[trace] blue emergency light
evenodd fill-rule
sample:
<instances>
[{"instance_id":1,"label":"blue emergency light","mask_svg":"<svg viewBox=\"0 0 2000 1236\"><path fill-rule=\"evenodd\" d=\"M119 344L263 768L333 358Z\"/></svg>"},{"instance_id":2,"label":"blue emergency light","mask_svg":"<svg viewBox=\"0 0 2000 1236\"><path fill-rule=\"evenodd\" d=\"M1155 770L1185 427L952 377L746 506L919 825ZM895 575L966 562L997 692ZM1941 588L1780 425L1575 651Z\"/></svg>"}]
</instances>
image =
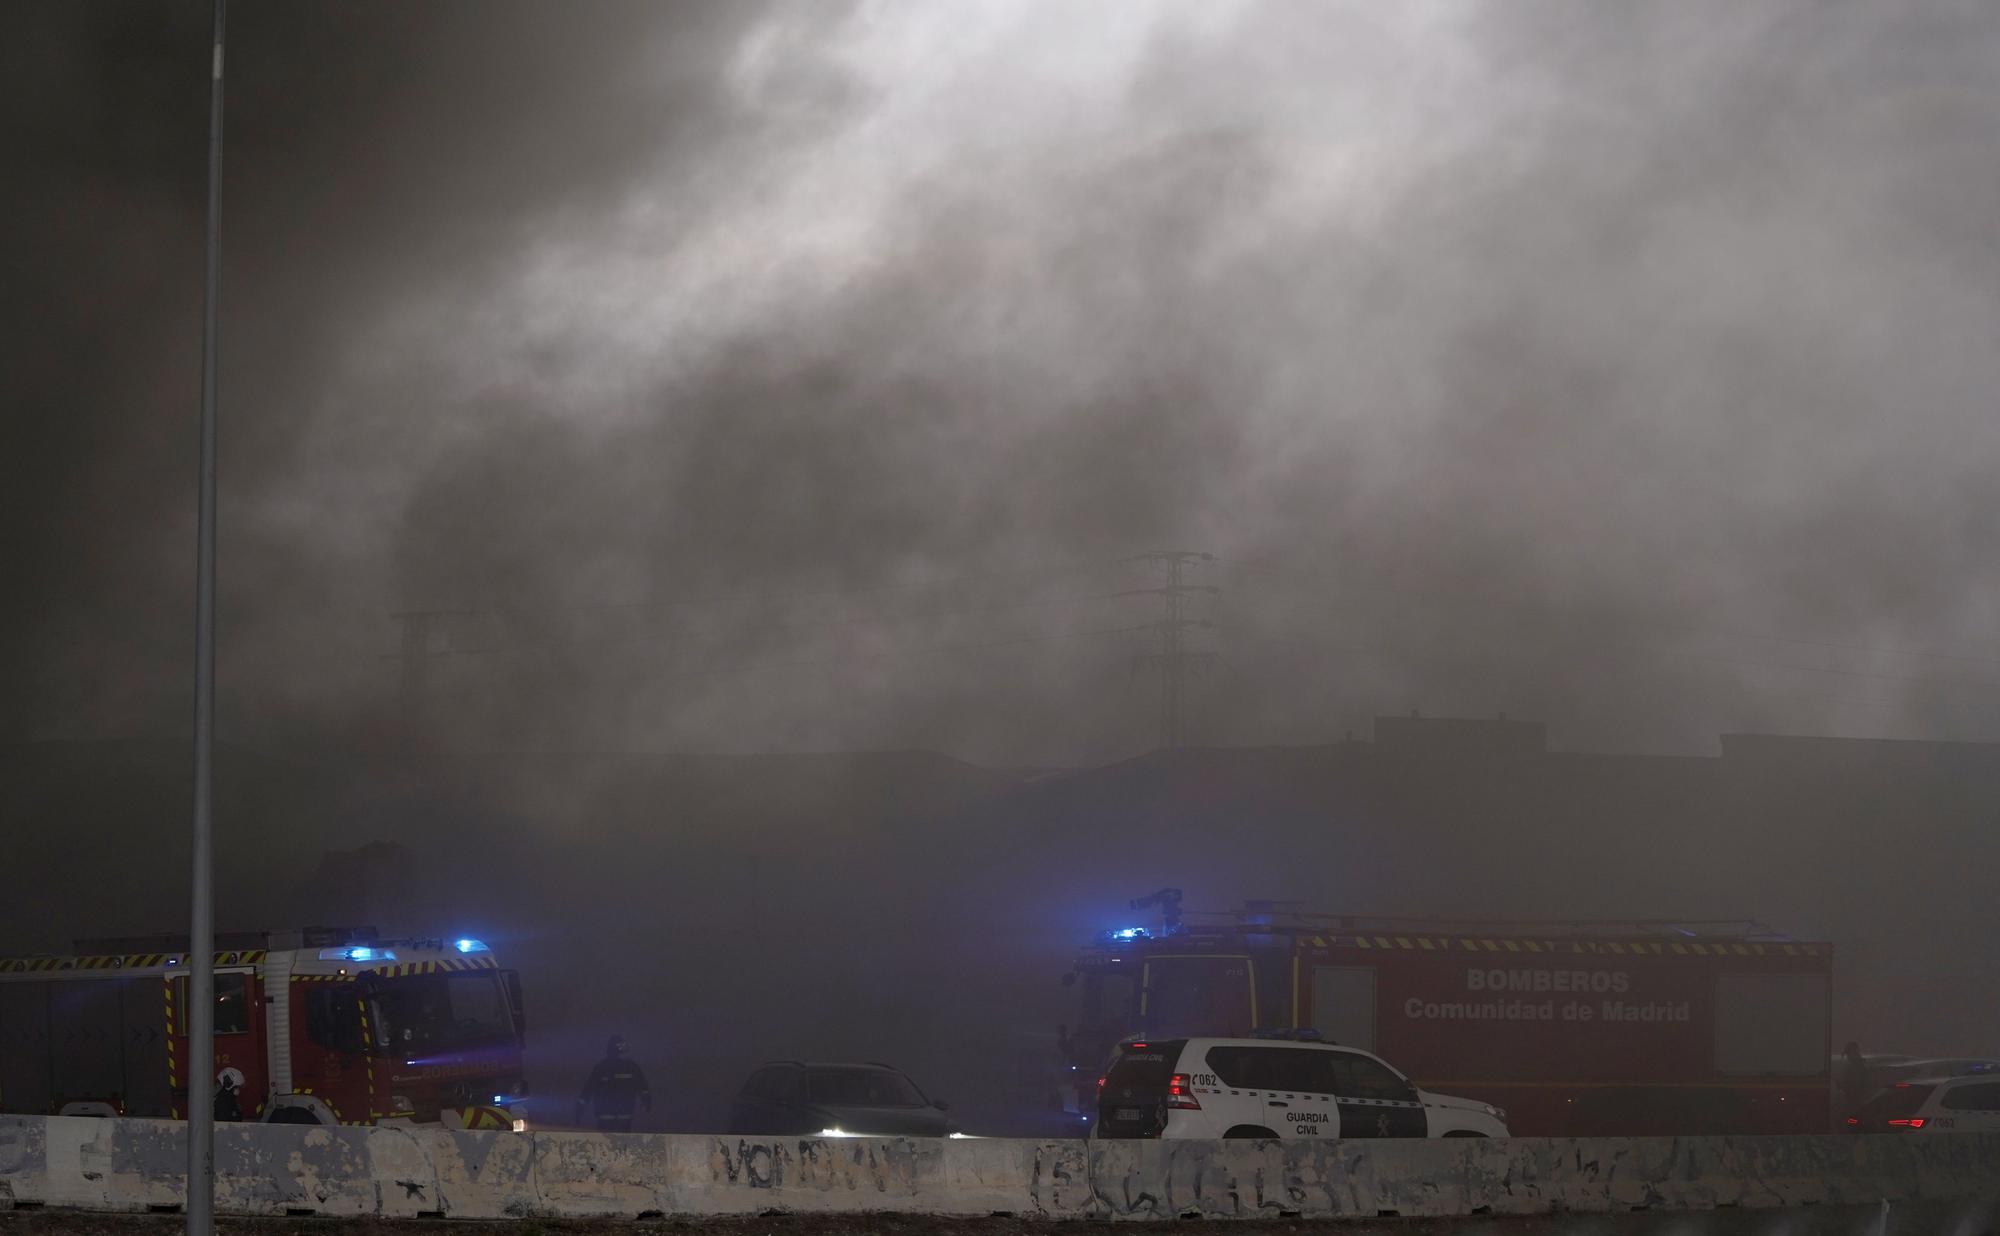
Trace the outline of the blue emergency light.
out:
<instances>
[{"instance_id":1,"label":"blue emergency light","mask_svg":"<svg viewBox=\"0 0 2000 1236\"><path fill-rule=\"evenodd\" d=\"M396 961L396 955L392 950L362 945L347 946L320 950L318 956L320 960L328 960L359 962Z\"/></svg>"},{"instance_id":2,"label":"blue emergency light","mask_svg":"<svg viewBox=\"0 0 2000 1236\"><path fill-rule=\"evenodd\" d=\"M1149 939L1151 934L1144 927L1128 927L1107 932L1110 939L1122 942Z\"/></svg>"},{"instance_id":3,"label":"blue emergency light","mask_svg":"<svg viewBox=\"0 0 2000 1236\"><path fill-rule=\"evenodd\" d=\"M455 941L455 947L458 952L463 953L482 952L489 951L488 946L479 940L468 938L461 938Z\"/></svg>"}]
</instances>

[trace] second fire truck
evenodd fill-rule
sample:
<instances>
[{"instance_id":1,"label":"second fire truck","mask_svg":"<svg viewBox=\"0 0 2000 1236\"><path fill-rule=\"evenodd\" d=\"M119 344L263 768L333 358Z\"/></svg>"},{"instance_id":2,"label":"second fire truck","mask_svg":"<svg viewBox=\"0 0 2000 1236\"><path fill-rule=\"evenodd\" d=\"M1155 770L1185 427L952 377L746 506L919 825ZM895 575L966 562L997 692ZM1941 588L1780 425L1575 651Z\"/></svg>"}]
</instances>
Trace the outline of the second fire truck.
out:
<instances>
[{"instance_id":1,"label":"second fire truck","mask_svg":"<svg viewBox=\"0 0 2000 1236\"><path fill-rule=\"evenodd\" d=\"M1515 1136L1826 1133L1830 1122L1830 944L1785 939L1749 923L1480 922L1299 913L1275 903L1251 903L1240 914L1182 915L1175 889L1139 902L1163 907L1163 926L1117 930L1084 952L1066 982L1081 986L1080 1017L1061 1044L1070 1083L1058 1095L1073 1112L1095 1107L1089 1090L1118 1041L1134 1036L1309 1034L1379 1054L1426 1089L1471 1096L1505 1109Z\"/></svg>"}]
</instances>

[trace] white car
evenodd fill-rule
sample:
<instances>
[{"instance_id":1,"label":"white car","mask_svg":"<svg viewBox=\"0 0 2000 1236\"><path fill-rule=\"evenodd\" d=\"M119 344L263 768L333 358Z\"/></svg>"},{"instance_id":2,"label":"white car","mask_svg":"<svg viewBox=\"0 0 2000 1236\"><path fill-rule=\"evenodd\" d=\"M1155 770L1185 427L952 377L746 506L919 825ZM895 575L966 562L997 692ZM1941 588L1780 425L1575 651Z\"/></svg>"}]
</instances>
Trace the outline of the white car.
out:
<instances>
[{"instance_id":1,"label":"white car","mask_svg":"<svg viewBox=\"0 0 2000 1236\"><path fill-rule=\"evenodd\" d=\"M1421 1091L1397 1070L1366 1051L1328 1044L1267 1038L1193 1038L1124 1043L1099 1085L1098 1112L1092 1135L1099 1138L1320 1139L1371 1137L1508 1137L1503 1110L1482 1102Z\"/></svg>"},{"instance_id":2,"label":"white car","mask_svg":"<svg viewBox=\"0 0 2000 1236\"><path fill-rule=\"evenodd\" d=\"M2000 1131L2000 1078L1987 1073L1965 1076L1928 1078L1895 1083L1872 1098L1854 1115L1845 1120L1849 1131L1865 1133Z\"/></svg>"}]
</instances>

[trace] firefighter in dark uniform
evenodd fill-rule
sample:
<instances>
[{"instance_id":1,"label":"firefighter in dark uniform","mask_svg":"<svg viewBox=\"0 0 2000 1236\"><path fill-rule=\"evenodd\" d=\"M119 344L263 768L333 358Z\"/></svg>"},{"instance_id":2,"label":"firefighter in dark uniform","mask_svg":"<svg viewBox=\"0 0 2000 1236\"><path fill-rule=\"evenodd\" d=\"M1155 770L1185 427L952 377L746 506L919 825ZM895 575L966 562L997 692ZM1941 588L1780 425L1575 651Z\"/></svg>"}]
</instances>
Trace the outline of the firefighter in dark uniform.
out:
<instances>
[{"instance_id":1,"label":"firefighter in dark uniform","mask_svg":"<svg viewBox=\"0 0 2000 1236\"><path fill-rule=\"evenodd\" d=\"M241 1121L243 1117L239 1094L245 1082L244 1074L232 1067L226 1067L217 1076L217 1087L213 1099L213 1119L218 1122Z\"/></svg>"},{"instance_id":2,"label":"firefighter in dark uniform","mask_svg":"<svg viewBox=\"0 0 2000 1236\"><path fill-rule=\"evenodd\" d=\"M1875 1090L1870 1069L1857 1041L1849 1041L1845 1046L1839 1081L1844 1110L1840 1115L1854 1115L1872 1096Z\"/></svg>"},{"instance_id":3,"label":"firefighter in dark uniform","mask_svg":"<svg viewBox=\"0 0 2000 1236\"><path fill-rule=\"evenodd\" d=\"M585 1082L577 1101L577 1123L582 1123L586 1107L595 1107L596 1127L601 1131L627 1132L631 1131L635 1102L650 1112L652 1107L650 1089L642 1069L627 1056L625 1040L615 1035L608 1040L605 1057L595 1065Z\"/></svg>"}]
</instances>

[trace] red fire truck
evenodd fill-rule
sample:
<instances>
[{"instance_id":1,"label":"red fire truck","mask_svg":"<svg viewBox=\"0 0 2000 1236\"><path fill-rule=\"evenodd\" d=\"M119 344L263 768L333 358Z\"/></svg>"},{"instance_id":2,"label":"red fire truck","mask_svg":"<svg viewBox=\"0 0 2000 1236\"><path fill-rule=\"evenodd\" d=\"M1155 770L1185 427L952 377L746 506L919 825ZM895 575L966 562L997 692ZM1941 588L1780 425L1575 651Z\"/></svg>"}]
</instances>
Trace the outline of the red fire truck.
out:
<instances>
[{"instance_id":1,"label":"red fire truck","mask_svg":"<svg viewBox=\"0 0 2000 1236\"><path fill-rule=\"evenodd\" d=\"M511 1107L526 1095L522 1069L524 1022L518 979L477 939L381 940L368 928L314 928L296 932L216 937L213 1079L186 1077L187 937L79 941L76 955L0 958L0 1112L185 1118L190 1102L214 1102L224 1080L233 1086L223 1116L288 1123L369 1124L392 1119L480 1128L521 1128Z\"/></svg>"},{"instance_id":2,"label":"red fire truck","mask_svg":"<svg viewBox=\"0 0 2000 1236\"><path fill-rule=\"evenodd\" d=\"M1826 1133L1830 1117L1830 944L1787 940L1755 924L1636 922L1483 922L1300 913L1275 903L1250 903L1240 914L1180 914L1175 898L1165 901L1165 927L1116 930L1081 956L1066 983L1081 981L1081 1017L1062 1043L1071 1078L1088 1079L1064 1098L1089 1111L1089 1088L1114 1045L1124 1039L1303 1031L1376 1052L1429 1090L1478 1098L1505 1109L1516 1136Z\"/></svg>"}]
</instances>

